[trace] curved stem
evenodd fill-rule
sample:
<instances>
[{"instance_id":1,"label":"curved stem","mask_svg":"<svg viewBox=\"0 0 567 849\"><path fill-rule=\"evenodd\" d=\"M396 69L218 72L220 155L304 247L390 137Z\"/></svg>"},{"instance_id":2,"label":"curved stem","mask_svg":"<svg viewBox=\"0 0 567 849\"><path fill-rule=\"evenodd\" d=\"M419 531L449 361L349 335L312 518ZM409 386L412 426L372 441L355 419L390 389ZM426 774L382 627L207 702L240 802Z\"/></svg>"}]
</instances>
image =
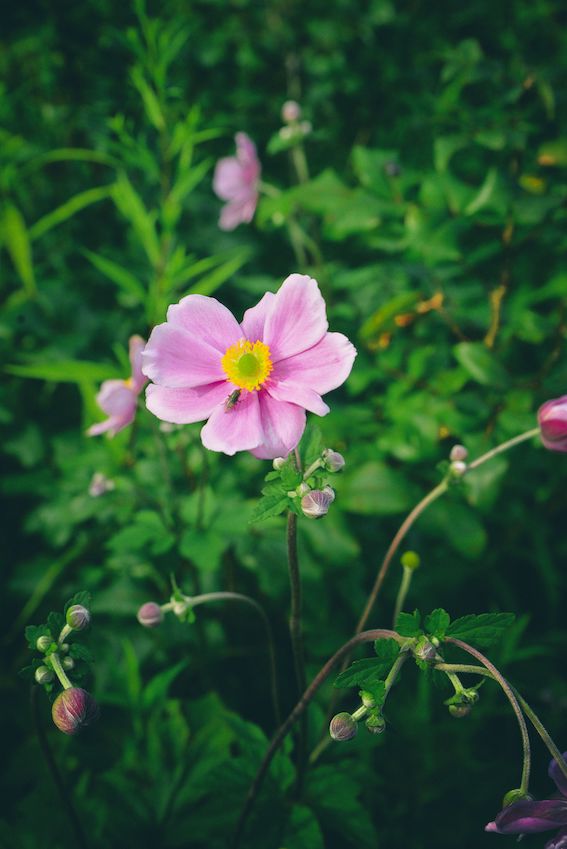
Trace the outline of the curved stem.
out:
<instances>
[{"instance_id":1,"label":"curved stem","mask_svg":"<svg viewBox=\"0 0 567 849\"><path fill-rule=\"evenodd\" d=\"M465 473L466 474L488 461L499 454L504 452L527 440L537 436L540 432L540 428L536 427L525 432L497 446L484 454L469 464Z\"/></svg>"},{"instance_id":2,"label":"curved stem","mask_svg":"<svg viewBox=\"0 0 567 849\"><path fill-rule=\"evenodd\" d=\"M226 591L212 592L189 598L188 600L192 608L198 605L218 601L235 601L247 604L254 608L261 618L264 625L267 639L270 669L271 693L276 726L279 726L281 722L276 668L275 645L272 630L268 616L261 605L252 598L243 594ZM161 608L163 609L169 605L165 605Z\"/></svg>"},{"instance_id":3,"label":"curved stem","mask_svg":"<svg viewBox=\"0 0 567 849\"><path fill-rule=\"evenodd\" d=\"M404 641L395 631L384 629L374 629L357 634L341 647L324 665L307 688L292 711L273 737L248 792L244 807L237 824L232 844L232 849L237 849L245 825L273 758L296 721L301 717L317 691L327 679L336 665L358 645L378 639L389 638L396 639L399 643Z\"/></svg>"},{"instance_id":4,"label":"curved stem","mask_svg":"<svg viewBox=\"0 0 567 849\"><path fill-rule=\"evenodd\" d=\"M63 778L55 760L42 722L38 698L40 690L39 686L31 686L31 701L33 718L40 746L54 784L59 794L64 809L76 838L79 849L87 849L87 840L71 798L64 783Z\"/></svg>"},{"instance_id":5,"label":"curved stem","mask_svg":"<svg viewBox=\"0 0 567 849\"><path fill-rule=\"evenodd\" d=\"M531 753L529 737L526 723L521 709L515 694L512 688L496 667L480 652L468 644L454 637L446 637L445 642L455 645L474 657L491 673L493 677L500 685L506 695L517 718L522 739L523 751L523 764L520 788L525 794L528 790L531 761Z\"/></svg>"},{"instance_id":6,"label":"curved stem","mask_svg":"<svg viewBox=\"0 0 567 849\"><path fill-rule=\"evenodd\" d=\"M61 684L66 691L74 686L66 674L61 663L59 656L55 651L49 657L53 670L56 674Z\"/></svg>"}]
</instances>

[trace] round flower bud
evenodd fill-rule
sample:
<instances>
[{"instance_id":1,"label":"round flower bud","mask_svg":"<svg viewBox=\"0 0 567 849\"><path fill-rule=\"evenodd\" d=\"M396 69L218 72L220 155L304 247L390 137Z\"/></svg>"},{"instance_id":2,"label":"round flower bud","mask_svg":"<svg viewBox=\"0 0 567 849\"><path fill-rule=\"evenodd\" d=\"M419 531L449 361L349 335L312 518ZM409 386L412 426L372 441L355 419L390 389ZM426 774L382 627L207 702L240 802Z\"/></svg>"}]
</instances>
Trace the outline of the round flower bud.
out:
<instances>
[{"instance_id":1,"label":"round flower bud","mask_svg":"<svg viewBox=\"0 0 567 849\"><path fill-rule=\"evenodd\" d=\"M301 500L301 508L306 517L316 519L322 517L328 512L329 507L333 500L329 493L319 490L314 490L305 495Z\"/></svg>"},{"instance_id":2,"label":"round flower bud","mask_svg":"<svg viewBox=\"0 0 567 849\"><path fill-rule=\"evenodd\" d=\"M73 669L75 665L75 660L71 657L64 657L62 660L62 665L65 670L69 670Z\"/></svg>"},{"instance_id":3,"label":"round flower bud","mask_svg":"<svg viewBox=\"0 0 567 849\"><path fill-rule=\"evenodd\" d=\"M370 709L375 707L375 701L374 696L370 692L362 690L359 694L363 706Z\"/></svg>"},{"instance_id":4,"label":"round flower bud","mask_svg":"<svg viewBox=\"0 0 567 849\"><path fill-rule=\"evenodd\" d=\"M365 725L368 731L373 734L381 734L385 729L385 721L381 714L376 713L369 716L365 721Z\"/></svg>"},{"instance_id":5,"label":"round flower bud","mask_svg":"<svg viewBox=\"0 0 567 849\"><path fill-rule=\"evenodd\" d=\"M88 609L82 605L76 604L69 607L66 613L66 622L68 626L74 630L83 630L90 624L90 613Z\"/></svg>"},{"instance_id":6,"label":"round flower bud","mask_svg":"<svg viewBox=\"0 0 567 849\"><path fill-rule=\"evenodd\" d=\"M330 449L326 449L323 453L323 457L325 468L329 471L334 473L340 471L345 465L345 458L339 453Z\"/></svg>"},{"instance_id":7,"label":"round flower bud","mask_svg":"<svg viewBox=\"0 0 567 849\"><path fill-rule=\"evenodd\" d=\"M54 676L53 671L46 666L41 666L35 669L35 679L38 684L44 684L49 683L53 680Z\"/></svg>"},{"instance_id":8,"label":"round flower bud","mask_svg":"<svg viewBox=\"0 0 567 849\"><path fill-rule=\"evenodd\" d=\"M71 735L78 733L81 729L95 721L99 715L98 705L92 696L82 688L72 687L61 692L52 705L52 716L54 724L64 733Z\"/></svg>"},{"instance_id":9,"label":"round flower bud","mask_svg":"<svg viewBox=\"0 0 567 849\"><path fill-rule=\"evenodd\" d=\"M458 478L463 476L467 470L467 464L463 461L453 461L450 465L450 470L453 476Z\"/></svg>"},{"instance_id":10,"label":"round flower bud","mask_svg":"<svg viewBox=\"0 0 567 849\"><path fill-rule=\"evenodd\" d=\"M325 487L324 485L322 492L326 494L330 497L331 501L331 504L335 499L336 495L334 490L333 490L331 486L327 485Z\"/></svg>"},{"instance_id":11,"label":"round flower bud","mask_svg":"<svg viewBox=\"0 0 567 849\"><path fill-rule=\"evenodd\" d=\"M284 103L282 107L281 114L282 120L287 123L292 123L298 121L301 116L301 107L296 101L290 100Z\"/></svg>"},{"instance_id":12,"label":"round flower bud","mask_svg":"<svg viewBox=\"0 0 567 849\"><path fill-rule=\"evenodd\" d=\"M401 563L404 568L412 570L416 570L420 565L420 557L417 552L411 551L407 551L402 554L401 559Z\"/></svg>"},{"instance_id":13,"label":"round flower bud","mask_svg":"<svg viewBox=\"0 0 567 849\"><path fill-rule=\"evenodd\" d=\"M541 433L541 438L544 446L550 450L561 452L567 452L567 395L556 399L549 400L540 407L537 415Z\"/></svg>"},{"instance_id":14,"label":"round flower bud","mask_svg":"<svg viewBox=\"0 0 567 849\"><path fill-rule=\"evenodd\" d=\"M311 490L309 486L309 485L304 482L303 482L298 485L298 486L296 490L297 495L300 496L304 496L310 492Z\"/></svg>"},{"instance_id":15,"label":"round flower bud","mask_svg":"<svg viewBox=\"0 0 567 849\"><path fill-rule=\"evenodd\" d=\"M415 658L426 662L430 662L434 661L437 655L437 649L433 642L425 637L420 637L413 651Z\"/></svg>"},{"instance_id":16,"label":"round flower bud","mask_svg":"<svg viewBox=\"0 0 567 849\"><path fill-rule=\"evenodd\" d=\"M37 639L36 643L36 647L39 651L43 652L47 651L53 642L52 638L46 635L43 635Z\"/></svg>"},{"instance_id":17,"label":"round flower bud","mask_svg":"<svg viewBox=\"0 0 567 849\"><path fill-rule=\"evenodd\" d=\"M66 654L69 650L69 643L65 642L59 645L59 653Z\"/></svg>"},{"instance_id":18,"label":"round flower bud","mask_svg":"<svg viewBox=\"0 0 567 849\"><path fill-rule=\"evenodd\" d=\"M465 461L468 455L468 451L463 445L457 444L452 447L449 457L450 461Z\"/></svg>"},{"instance_id":19,"label":"round flower bud","mask_svg":"<svg viewBox=\"0 0 567 849\"><path fill-rule=\"evenodd\" d=\"M160 606L154 602L147 602L139 608L137 615L138 622L145 627L155 627L159 626L163 618L163 613Z\"/></svg>"},{"instance_id":20,"label":"round flower bud","mask_svg":"<svg viewBox=\"0 0 567 849\"><path fill-rule=\"evenodd\" d=\"M448 708L450 713L452 717L457 718L463 718L469 715L472 709L472 704L460 703L462 704L451 704Z\"/></svg>"},{"instance_id":21,"label":"round flower bud","mask_svg":"<svg viewBox=\"0 0 567 849\"><path fill-rule=\"evenodd\" d=\"M351 740L356 736L358 729L358 724L348 712L341 712L334 716L330 722L329 731L330 735L333 740L341 742Z\"/></svg>"},{"instance_id":22,"label":"round flower bud","mask_svg":"<svg viewBox=\"0 0 567 849\"><path fill-rule=\"evenodd\" d=\"M282 457L276 457L273 461L272 465L273 465L274 470L278 470L282 468L286 461L286 458Z\"/></svg>"}]
</instances>

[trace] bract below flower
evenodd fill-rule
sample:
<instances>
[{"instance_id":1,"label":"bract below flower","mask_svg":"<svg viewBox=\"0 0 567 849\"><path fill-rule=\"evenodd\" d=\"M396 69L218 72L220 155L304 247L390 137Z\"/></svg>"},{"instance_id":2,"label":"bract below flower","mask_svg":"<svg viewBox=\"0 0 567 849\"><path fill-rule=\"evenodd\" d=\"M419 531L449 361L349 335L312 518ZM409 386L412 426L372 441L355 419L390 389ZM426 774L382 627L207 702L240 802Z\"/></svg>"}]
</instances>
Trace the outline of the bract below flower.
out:
<instances>
[{"instance_id":1,"label":"bract below flower","mask_svg":"<svg viewBox=\"0 0 567 849\"><path fill-rule=\"evenodd\" d=\"M307 410L323 417L330 411L321 396L342 384L350 373L356 354L355 348L343 334L328 332L325 304L315 280L305 275L291 274L276 294L266 293L256 306L246 311L242 323L238 323L229 310L212 297L191 294L169 308L166 322L154 328L143 354L143 372L153 383L147 388L146 401L149 410L162 420L183 425L208 419L200 434L206 448L231 455L247 449L260 459L272 459L286 455L297 446L305 426Z\"/></svg>"},{"instance_id":2,"label":"bract below flower","mask_svg":"<svg viewBox=\"0 0 567 849\"><path fill-rule=\"evenodd\" d=\"M236 156L223 158L217 163L213 179L213 188L219 199L227 201L221 212L219 223L219 227L224 230L232 230L242 223L249 223L253 218L258 201L258 186L261 170L261 165L257 156L255 144L245 133L240 132L235 135L236 149Z\"/></svg>"},{"instance_id":3,"label":"bract below flower","mask_svg":"<svg viewBox=\"0 0 567 849\"><path fill-rule=\"evenodd\" d=\"M108 380L103 382L96 399L99 406L109 417L105 420L91 426L87 431L87 435L94 436L107 432L112 436L128 426L135 418L137 398L147 381L142 372L142 352L146 343L140 336L132 336L129 341L129 356L132 369L131 377L126 380Z\"/></svg>"},{"instance_id":4,"label":"bract below flower","mask_svg":"<svg viewBox=\"0 0 567 849\"><path fill-rule=\"evenodd\" d=\"M538 411L538 421L540 428L542 441L545 447L551 450L562 452L567 452L567 395L560 398L549 400L540 407Z\"/></svg>"}]
</instances>

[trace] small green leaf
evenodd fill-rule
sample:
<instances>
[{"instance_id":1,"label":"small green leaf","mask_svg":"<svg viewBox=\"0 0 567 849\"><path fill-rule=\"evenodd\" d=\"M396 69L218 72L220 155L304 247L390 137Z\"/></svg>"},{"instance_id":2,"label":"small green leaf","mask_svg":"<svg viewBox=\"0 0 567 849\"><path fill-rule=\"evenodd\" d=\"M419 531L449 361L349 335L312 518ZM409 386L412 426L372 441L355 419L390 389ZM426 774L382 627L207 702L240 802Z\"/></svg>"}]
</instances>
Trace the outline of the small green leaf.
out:
<instances>
[{"instance_id":1,"label":"small green leaf","mask_svg":"<svg viewBox=\"0 0 567 849\"><path fill-rule=\"evenodd\" d=\"M377 658L371 658L353 662L350 667L338 675L334 683L335 688L358 687L364 689L369 689L379 681L383 672L383 665Z\"/></svg>"},{"instance_id":2,"label":"small green leaf","mask_svg":"<svg viewBox=\"0 0 567 849\"><path fill-rule=\"evenodd\" d=\"M516 616L511 613L485 613L477 615L470 614L460 618L451 623L446 632L446 637L454 637L469 643L478 648L487 648L500 640L508 629L513 625Z\"/></svg>"},{"instance_id":3,"label":"small green leaf","mask_svg":"<svg viewBox=\"0 0 567 849\"><path fill-rule=\"evenodd\" d=\"M285 511L290 505L290 499L286 496L271 495L261 498L253 512L249 521L252 523L264 520L278 515Z\"/></svg>"},{"instance_id":4,"label":"small green leaf","mask_svg":"<svg viewBox=\"0 0 567 849\"><path fill-rule=\"evenodd\" d=\"M395 629L401 636L408 637L415 637L420 635L423 633L421 627L421 616L418 610L415 610L412 614L401 612L398 616L395 625Z\"/></svg>"},{"instance_id":5,"label":"small green leaf","mask_svg":"<svg viewBox=\"0 0 567 849\"><path fill-rule=\"evenodd\" d=\"M51 212L41 218L32 225L29 230L30 239L34 240L43 235L51 229L67 220L83 209L92 204L109 197L111 193L111 186L93 187L74 196Z\"/></svg>"},{"instance_id":6,"label":"small green leaf","mask_svg":"<svg viewBox=\"0 0 567 849\"><path fill-rule=\"evenodd\" d=\"M377 657L384 665L387 672L389 669L396 659L399 653L400 649L399 645L396 640L389 638L376 640L374 644L374 649Z\"/></svg>"},{"instance_id":7,"label":"small green leaf","mask_svg":"<svg viewBox=\"0 0 567 849\"><path fill-rule=\"evenodd\" d=\"M50 362L44 360L36 363L30 363L18 365L9 365L4 368L6 372L20 377L41 379L56 382L81 383L85 381L101 382L107 379L120 378L120 374L115 366L93 362L74 360L62 360Z\"/></svg>"},{"instance_id":8,"label":"small green leaf","mask_svg":"<svg viewBox=\"0 0 567 849\"><path fill-rule=\"evenodd\" d=\"M437 608L425 617L424 625L426 633L439 639L443 639L450 624L450 616L443 608Z\"/></svg>"},{"instance_id":9,"label":"small green leaf","mask_svg":"<svg viewBox=\"0 0 567 849\"><path fill-rule=\"evenodd\" d=\"M306 468L310 465L321 455L323 448L323 440L320 428L316 425L309 423L306 428L298 447L303 463Z\"/></svg>"}]
</instances>

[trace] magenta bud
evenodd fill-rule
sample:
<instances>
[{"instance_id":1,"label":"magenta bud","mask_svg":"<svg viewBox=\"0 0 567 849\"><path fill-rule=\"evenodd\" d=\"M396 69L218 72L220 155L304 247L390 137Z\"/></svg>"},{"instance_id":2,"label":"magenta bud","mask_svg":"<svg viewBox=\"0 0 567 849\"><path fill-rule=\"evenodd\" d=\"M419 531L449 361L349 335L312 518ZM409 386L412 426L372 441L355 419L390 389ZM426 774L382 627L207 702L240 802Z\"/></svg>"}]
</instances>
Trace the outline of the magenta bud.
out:
<instances>
[{"instance_id":1,"label":"magenta bud","mask_svg":"<svg viewBox=\"0 0 567 849\"><path fill-rule=\"evenodd\" d=\"M334 494L332 498L327 491L313 490L301 498L301 508L306 517L316 519L322 517L327 513L330 505L334 499Z\"/></svg>"},{"instance_id":2,"label":"magenta bud","mask_svg":"<svg viewBox=\"0 0 567 849\"><path fill-rule=\"evenodd\" d=\"M298 121L301 116L301 107L296 101L290 100L284 103L282 107L281 114L283 121L287 123L292 123Z\"/></svg>"},{"instance_id":3,"label":"magenta bud","mask_svg":"<svg viewBox=\"0 0 567 849\"><path fill-rule=\"evenodd\" d=\"M52 705L52 716L54 724L64 733L71 735L78 733L82 728L89 725L99 717L99 708L93 697L82 688L72 687L61 692Z\"/></svg>"},{"instance_id":4,"label":"magenta bud","mask_svg":"<svg viewBox=\"0 0 567 849\"><path fill-rule=\"evenodd\" d=\"M74 630L83 630L90 624L90 613L88 609L82 605L76 604L69 607L66 613L66 622L68 626Z\"/></svg>"},{"instance_id":5,"label":"magenta bud","mask_svg":"<svg viewBox=\"0 0 567 849\"><path fill-rule=\"evenodd\" d=\"M539 408L537 416L541 434L541 438L544 446L550 450L562 452L567 452L567 395L559 398L550 400L545 403Z\"/></svg>"},{"instance_id":6,"label":"magenta bud","mask_svg":"<svg viewBox=\"0 0 567 849\"><path fill-rule=\"evenodd\" d=\"M339 472L345 465L345 458L339 453L330 449L326 449L323 453L323 458L326 469L331 472Z\"/></svg>"},{"instance_id":7,"label":"magenta bud","mask_svg":"<svg viewBox=\"0 0 567 849\"><path fill-rule=\"evenodd\" d=\"M163 618L163 613L160 606L154 602L148 602L142 605L138 611L137 616L139 623L145 627L155 627L159 626Z\"/></svg>"},{"instance_id":8,"label":"magenta bud","mask_svg":"<svg viewBox=\"0 0 567 849\"><path fill-rule=\"evenodd\" d=\"M341 712L334 716L330 722L329 731L331 738L336 741L341 742L351 740L356 736L358 729L358 725L355 719L347 712Z\"/></svg>"},{"instance_id":9,"label":"magenta bud","mask_svg":"<svg viewBox=\"0 0 567 849\"><path fill-rule=\"evenodd\" d=\"M452 447L449 457L450 461L464 461L467 459L468 453L467 449L463 445L457 444Z\"/></svg>"}]
</instances>

